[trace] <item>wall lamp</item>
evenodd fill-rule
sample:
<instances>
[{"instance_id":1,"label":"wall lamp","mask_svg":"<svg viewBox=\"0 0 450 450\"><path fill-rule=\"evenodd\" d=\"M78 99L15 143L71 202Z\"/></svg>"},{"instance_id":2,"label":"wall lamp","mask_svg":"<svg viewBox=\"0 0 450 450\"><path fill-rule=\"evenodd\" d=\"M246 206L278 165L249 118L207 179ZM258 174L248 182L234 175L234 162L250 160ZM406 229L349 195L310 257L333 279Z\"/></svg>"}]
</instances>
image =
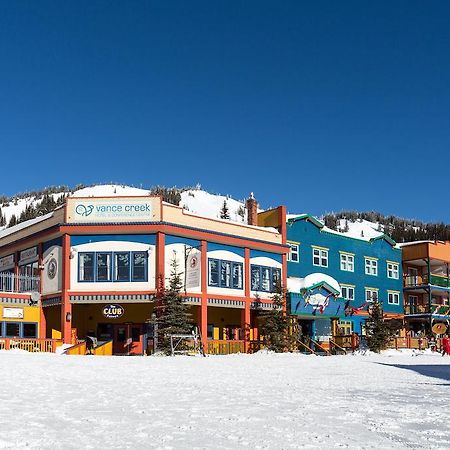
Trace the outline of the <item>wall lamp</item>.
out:
<instances>
[{"instance_id":1,"label":"wall lamp","mask_svg":"<svg viewBox=\"0 0 450 450\"><path fill-rule=\"evenodd\" d=\"M69 322L72 320L72 314L69 312L67 312L66 315L66 321Z\"/></svg>"}]
</instances>

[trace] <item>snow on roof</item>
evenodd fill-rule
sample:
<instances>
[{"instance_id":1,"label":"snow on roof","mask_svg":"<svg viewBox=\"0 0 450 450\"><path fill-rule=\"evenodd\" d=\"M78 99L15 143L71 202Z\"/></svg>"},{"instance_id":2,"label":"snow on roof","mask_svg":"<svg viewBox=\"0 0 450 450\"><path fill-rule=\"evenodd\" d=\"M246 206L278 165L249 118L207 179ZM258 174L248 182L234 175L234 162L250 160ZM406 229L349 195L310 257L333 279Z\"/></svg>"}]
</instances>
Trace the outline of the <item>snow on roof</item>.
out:
<instances>
[{"instance_id":1,"label":"snow on roof","mask_svg":"<svg viewBox=\"0 0 450 450\"><path fill-rule=\"evenodd\" d=\"M308 289L321 283L325 283L333 289L338 292L338 296L342 295L341 294L341 288L339 283L332 277L328 275L320 273L312 273L303 278L291 277L287 277L287 283L288 291L294 293L299 293L303 289Z\"/></svg>"},{"instance_id":2,"label":"snow on roof","mask_svg":"<svg viewBox=\"0 0 450 450\"><path fill-rule=\"evenodd\" d=\"M54 212L52 212L45 215L26 221L20 223L14 226L4 229L0 232L0 239L19 231L28 227L34 225L50 218L53 216Z\"/></svg>"}]
</instances>

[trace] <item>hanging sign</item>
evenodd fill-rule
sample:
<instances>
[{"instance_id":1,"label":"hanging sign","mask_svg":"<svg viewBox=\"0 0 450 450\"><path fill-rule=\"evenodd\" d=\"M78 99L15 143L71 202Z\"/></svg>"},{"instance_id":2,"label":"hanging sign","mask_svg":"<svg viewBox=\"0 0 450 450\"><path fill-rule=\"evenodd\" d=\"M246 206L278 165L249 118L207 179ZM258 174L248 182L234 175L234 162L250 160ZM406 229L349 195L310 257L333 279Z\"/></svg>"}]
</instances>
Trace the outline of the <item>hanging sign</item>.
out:
<instances>
[{"instance_id":1,"label":"hanging sign","mask_svg":"<svg viewBox=\"0 0 450 450\"><path fill-rule=\"evenodd\" d=\"M433 325L432 330L433 333L436 334L440 335L445 333L447 329L446 325L443 323L437 323Z\"/></svg>"},{"instance_id":2,"label":"hanging sign","mask_svg":"<svg viewBox=\"0 0 450 450\"><path fill-rule=\"evenodd\" d=\"M124 309L121 305L113 304L107 304L109 305L105 305L102 309L102 313L104 317L111 319L116 319L124 315Z\"/></svg>"},{"instance_id":3,"label":"hanging sign","mask_svg":"<svg viewBox=\"0 0 450 450\"><path fill-rule=\"evenodd\" d=\"M200 274L201 266L200 262L201 252L197 252L189 255L187 259L186 276L186 289L191 288L200 287Z\"/></svg>"},{"instance_id":4,"label":"hanging sign","mask_svg":"<svg viewBox=\"0 0 450 450\"><path fill-rule=\"evenodd\" d=\"M19 263L22 263L26 261L30 261L38 258L38 251L37 247L33 247L28 249L27 249L20 252L20 259Z\"/></svg>"},{"instance_id":5,"label":"hanging sign","mask_svg":"<svg viewBox=\"0 0 450 450\"><path fill-rule=\"evenodd\" d=\"M10 269L14 267L14 254L13 254L0 258L0 271L6 270Z\"/></svg>"}]
</instances>

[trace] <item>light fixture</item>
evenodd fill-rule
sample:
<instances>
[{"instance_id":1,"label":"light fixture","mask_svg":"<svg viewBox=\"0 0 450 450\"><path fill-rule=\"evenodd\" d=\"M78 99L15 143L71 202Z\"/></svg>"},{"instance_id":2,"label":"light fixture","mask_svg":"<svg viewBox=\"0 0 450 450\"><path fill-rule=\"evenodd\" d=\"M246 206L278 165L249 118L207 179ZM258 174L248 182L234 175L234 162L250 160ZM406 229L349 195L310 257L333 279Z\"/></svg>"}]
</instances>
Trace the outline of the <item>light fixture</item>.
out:
<instances>
[{"instance_id":1,"label":"light fixture","mask_svg":"<svg viewBox=\"0 0 450 450\"><path fill-rule=\"evenodd\" d=\"M69 322L72 320L72 314L69 312L67 312L66 315L66 321Z\"/></svg>"},{"instance_id":2,"label":"light fixture","mask_svg":"<svg viewBox=\"0 0 450 450\"><path fill-rule=\"evenodd\" d=\"M74 258L75 254L75 252L73 248L71 248L69 254L69 258L72 259Z\"/></svg>"}]
</instances>

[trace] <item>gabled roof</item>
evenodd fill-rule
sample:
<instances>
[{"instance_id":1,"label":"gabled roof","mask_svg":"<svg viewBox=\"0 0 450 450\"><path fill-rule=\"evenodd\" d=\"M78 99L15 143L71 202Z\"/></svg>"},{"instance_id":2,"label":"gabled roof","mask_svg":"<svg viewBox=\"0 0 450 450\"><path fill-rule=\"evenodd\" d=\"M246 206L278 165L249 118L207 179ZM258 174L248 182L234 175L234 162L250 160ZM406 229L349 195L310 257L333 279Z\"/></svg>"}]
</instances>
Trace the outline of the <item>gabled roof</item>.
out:
<instances>
[{"instance_id":1,"label":"gabled roof","mask_svg":"<svg viewBox=\"0 0 450 450\"><path fill-rule=\"evenodd\" d=\"M324 223L319 220L315 217L309 214L301 214L299 215L294 217L290 217L288 220L289 223L296 222L296 221L305 220L309 221L315 225L319 228L323 228L324 227Z\"/></svg>"}]
</instances>

